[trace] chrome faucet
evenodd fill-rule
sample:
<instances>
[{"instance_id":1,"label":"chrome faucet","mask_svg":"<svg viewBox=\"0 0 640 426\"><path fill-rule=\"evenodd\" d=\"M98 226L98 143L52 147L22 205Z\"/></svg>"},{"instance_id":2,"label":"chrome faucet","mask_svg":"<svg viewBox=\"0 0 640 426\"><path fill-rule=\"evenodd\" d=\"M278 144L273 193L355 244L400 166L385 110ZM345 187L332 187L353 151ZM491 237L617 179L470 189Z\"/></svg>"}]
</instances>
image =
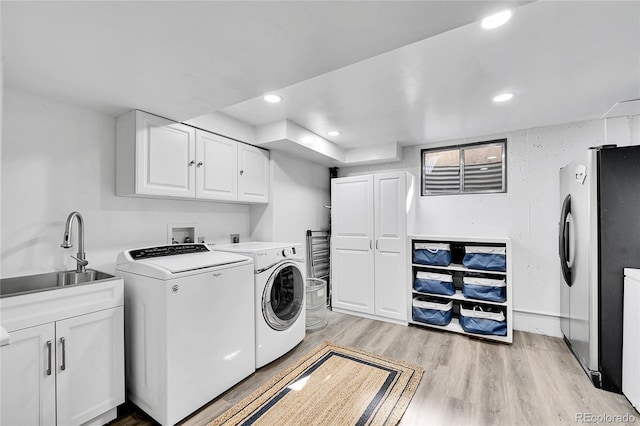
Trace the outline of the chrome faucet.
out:
<instances>
[{"instance_id":1,"label":"chrome faucet","mask_svg":"<svg viewBox=\"0 0 640 426\"><path fill-rule=\"evenodd\" d=\"M72 247L71 238L71 231L73 220L77 218L78 238L78 249L77 256L70 256L77 261L77 265L76 272L80 273L84 271L89 262L85 259L84 244L84 240L83 219L79 212L73 212L67 217L63 239L61 247L67 249Z\"/></svg>"}]
</instances>

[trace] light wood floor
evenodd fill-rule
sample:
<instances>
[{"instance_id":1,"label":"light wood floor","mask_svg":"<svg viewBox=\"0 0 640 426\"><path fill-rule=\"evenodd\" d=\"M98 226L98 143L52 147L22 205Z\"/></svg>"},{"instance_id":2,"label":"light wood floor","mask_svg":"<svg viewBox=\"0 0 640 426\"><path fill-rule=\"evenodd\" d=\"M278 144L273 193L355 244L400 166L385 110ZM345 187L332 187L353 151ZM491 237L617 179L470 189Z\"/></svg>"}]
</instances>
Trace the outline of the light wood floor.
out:
<instances>
[{"instance_id":1,"label":"light wood floor","mask_svg":"<svg viewBox=\"0 0 640 426\"><path fill-rule=\"evenodd\" d=\"M182 422L183 425L203 425L218 416L320 343L327 340L422 366L426 371L400 425L554 425L587 423L587 416L612 416L599 423L623 424L623 416L633 416L629 423L640 424L640 416L624 396L596 389L590 382L562 339L515 331L513 345L494 343L457 334L437 331L415 326L407 327L330 312L327 328L307 334L303 342L282 358L262 368ZM112 424L117 426L150 425L154 422L134 407L126 406Z\"/></svg>"}]
</instances>

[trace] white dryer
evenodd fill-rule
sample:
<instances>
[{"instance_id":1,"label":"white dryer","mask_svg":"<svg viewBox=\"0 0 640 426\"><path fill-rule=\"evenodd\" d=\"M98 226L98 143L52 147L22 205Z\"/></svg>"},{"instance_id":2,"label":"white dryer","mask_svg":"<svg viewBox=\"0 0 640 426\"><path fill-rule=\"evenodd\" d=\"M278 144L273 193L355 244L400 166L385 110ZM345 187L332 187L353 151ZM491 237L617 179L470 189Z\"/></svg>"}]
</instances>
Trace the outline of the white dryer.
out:
<instances>
[{"instance_id":1,"label":"white dryer","mask_svg":"<svg viewBox=\"0 0 640 426\"><path fill-rule=\"evenodd\" d=\"M173 425L255 371L255 362L253 262L251 258L230 253L212 252L205 244L178 244L129 250L118 255L116 272L124 277L125 299L125 340L127 392L129 399L162 425Z\"/></svg>"},{"instance_id":2,"label":"white dryer","mask_svg":"<svg viewBox=\"0 0 640 426\"><path fill-rule=\"evenodd\" d=\"M256 368L261 367L277 359L292 349L305 338L305 293L303 269L305 262L301 244L269 242L247 242L234 244L212 246L210 249L236 253L252 257L254 261L255 275L255 326L256 340L255 344Z\"/></svg>"}]
</instances>

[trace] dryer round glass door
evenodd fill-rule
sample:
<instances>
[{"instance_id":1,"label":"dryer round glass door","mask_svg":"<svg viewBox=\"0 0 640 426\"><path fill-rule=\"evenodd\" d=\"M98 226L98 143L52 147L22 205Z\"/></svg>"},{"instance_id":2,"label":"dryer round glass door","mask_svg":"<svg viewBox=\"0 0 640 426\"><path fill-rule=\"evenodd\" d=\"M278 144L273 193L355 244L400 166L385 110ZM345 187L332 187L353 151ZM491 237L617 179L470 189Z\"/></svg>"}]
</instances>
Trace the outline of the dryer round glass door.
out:
<instances>
[{"instance_id":1,"label":"dryer round glass door","mask_svg":"<svg viewBox=\"0 0 640 426\"><path fill-rule=\"evenodd\" d=\"M303 308L304 286L304 281L299 268L291 262L287 262L277 267L268 280L262 298L262 309L263 315L268 325L275 330L280 331L286 330L293 325L298 318Z\"/></svg>"}]
</instances>

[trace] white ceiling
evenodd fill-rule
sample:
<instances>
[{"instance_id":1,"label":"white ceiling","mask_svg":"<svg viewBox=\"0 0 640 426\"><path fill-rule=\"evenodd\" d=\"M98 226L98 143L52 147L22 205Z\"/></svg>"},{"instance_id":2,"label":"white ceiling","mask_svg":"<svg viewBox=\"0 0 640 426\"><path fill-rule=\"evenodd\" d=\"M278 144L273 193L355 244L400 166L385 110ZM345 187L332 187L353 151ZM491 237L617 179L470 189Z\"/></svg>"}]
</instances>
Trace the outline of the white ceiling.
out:
<instances>
[{"instance_id":1,"label":"white ceiling","mask_svg":"<svg viewBox=\"0 0 640 426\"><path fill-rule=\"evenodd\" d=\"M406 145L477 136L584 119L599 118L617 101L640 98L640 1L501 2L497 1L227 1L130 1L17 2L3 1L1 7L5 86L115 115L137 108L183 122L217 110L254 126L289 119L346 149L395 143ZM505 26L489 32L479 28L478 20L488 13L519 4L513 19ZM506 104L493 104L490 97L502 90L516 91L516 97ZM276 105L265 104L260 97L267 92L281 93L285 101ZM337 127L343 133L338 137L326 137L326 131Z\"/></svg>"}]
</instances>

